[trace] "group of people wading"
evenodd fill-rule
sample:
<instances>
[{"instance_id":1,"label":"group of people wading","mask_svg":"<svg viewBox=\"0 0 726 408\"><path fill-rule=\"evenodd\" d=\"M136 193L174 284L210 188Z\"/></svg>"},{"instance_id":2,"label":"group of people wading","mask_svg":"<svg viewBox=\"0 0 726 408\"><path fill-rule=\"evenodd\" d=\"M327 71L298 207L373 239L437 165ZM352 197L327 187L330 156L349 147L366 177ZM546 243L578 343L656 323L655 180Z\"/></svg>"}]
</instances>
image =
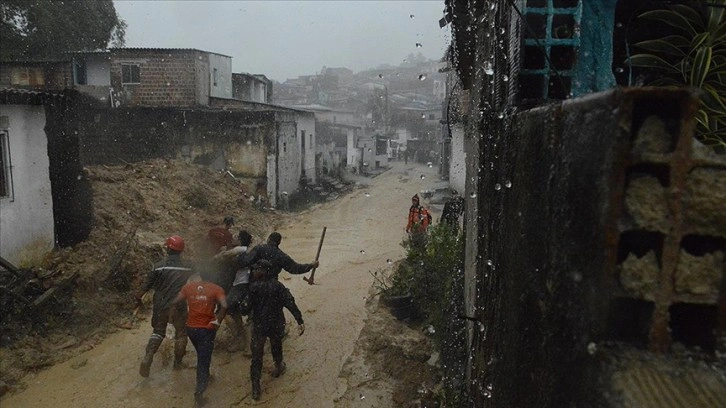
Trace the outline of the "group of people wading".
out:
<instances>
[{"instance_id":1,"label":"group of people wading","mask_svg":"<svg viewBox=\"0 0 726 408\"><path fill-rule=\"evenodd\" d=\"M251 355L250 375L253 399L258 400L261 395L261 380L264 345L268 337L274 364L272 377L280 377L286 370L282 349L282 341L285 334L285 320L283 308L288 308L297 323L300 336L306 331L302 315L291 293L277 278L283 269L292 274L303 274L317 267L320 263L299 264L279 248L282 238L278 231L270 234L266 243L250 248L252 237L245 229L238 232L236 242L231 233L234 222L233 217L225 217L223 225L210 229L207 236L208 248L202 260L195 262L182 259L185 243L182 237L175 235L167 238L165 244L167 255L147 276L136 298L139 305L145 293L153 289L152 333L148 341L139 370L141 376L148 377L154 357L166 334L167 324L171 323L175 329L173 369L182 369L188 339L197 352L195 403L202 406L205 401L204 394L209 383L212 354L217 331L226 316L235 342L247 356ZM248 338L243 316L247 316L251 326L251 339Z\"/></svg>"}]
</instances>

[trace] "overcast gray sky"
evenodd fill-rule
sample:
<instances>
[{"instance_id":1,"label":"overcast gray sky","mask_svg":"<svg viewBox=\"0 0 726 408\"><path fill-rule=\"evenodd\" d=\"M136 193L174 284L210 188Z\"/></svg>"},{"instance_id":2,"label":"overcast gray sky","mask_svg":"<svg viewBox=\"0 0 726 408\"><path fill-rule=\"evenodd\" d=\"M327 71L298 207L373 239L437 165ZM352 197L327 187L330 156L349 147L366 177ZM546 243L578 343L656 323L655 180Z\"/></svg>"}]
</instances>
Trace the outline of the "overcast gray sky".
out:
<instances>
[{"instance_id":1,"label":"overcast gray sky","mask_svg":"<svg viewBox=\"0 0 726 408\"><path fill-rule=\"evenodd\" d=\"M442 57L450 38L448 28L440 29L437 22L443 15L444 0L417 1L205 1L115 0L116 11L127 22L126 47L195 48L233 56L233 72L261 73L280 81L298 76L318 73L322 67L345 67L358 71L384 64L398 65L408 54L421 52L425 57L437 59ZM416 43L421 43L421 48L416 48Z\"/></svg>"}]
</instances>

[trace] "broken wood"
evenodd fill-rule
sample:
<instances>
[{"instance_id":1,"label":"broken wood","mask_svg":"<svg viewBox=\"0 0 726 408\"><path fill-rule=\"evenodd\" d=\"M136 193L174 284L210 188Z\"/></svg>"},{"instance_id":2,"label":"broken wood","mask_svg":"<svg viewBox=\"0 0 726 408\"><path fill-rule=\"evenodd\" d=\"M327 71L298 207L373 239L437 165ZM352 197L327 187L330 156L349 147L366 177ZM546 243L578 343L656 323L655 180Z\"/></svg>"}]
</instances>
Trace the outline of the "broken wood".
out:
<instances>
[{"instance_id":1,"label":"broken wood","mask_svg":"<svg viewBox=\"0 0 726 408\"><path fill-rule=\"evenodd\" d=\"M35 308L42 306L45 302L52 298L57 292L66 287L71 283L74 282L75 278L80 274L76 270L69 278L65 279L58 284L46 290L46 291L33 301L32 306Z\"/></svg>"},{"instance_id":2,"label":"broken wood","mask_svg":"<svg viewBox=\"0 0 726 408\"><path fill-rule=\"evenodd\" d=\"M129 250L134 240L137 227L134 227L124 238L121 246L112 257L107 271L104 278L99 281L106 283L113 282L118 278L121 278L124 283L128 283L128 279L119 275L120 267L122 262Z\"/></svg>"},{"instance_id":3,"label":"broken wood","mask_svg":"<svg viewBox=\"0 0 726 408\"><path fill-rule=\"evenodd\" d=\"M4 267L4 268L17 277L21 277L22 275L18 268L8 261L0 256L0 266Z\"/></svg>"}]
</instances>

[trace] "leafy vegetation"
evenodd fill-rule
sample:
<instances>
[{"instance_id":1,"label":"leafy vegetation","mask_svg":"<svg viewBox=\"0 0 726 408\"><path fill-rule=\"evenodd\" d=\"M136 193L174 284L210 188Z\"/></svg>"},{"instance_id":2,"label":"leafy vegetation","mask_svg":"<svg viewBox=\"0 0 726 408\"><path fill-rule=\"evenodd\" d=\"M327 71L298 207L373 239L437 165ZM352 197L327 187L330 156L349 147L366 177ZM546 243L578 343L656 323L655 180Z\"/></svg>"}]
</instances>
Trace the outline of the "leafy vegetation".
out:
<instances>
[{"instance_id":1,"label":"leafy vegetation","mask_svg":"<svg viewBox=\"0 0 726 408\"><path fill-rule=\"evenodd\" d=\"M453 295L454 280L457 276L463 274L463 256L464 242L460 234L446 224L438 224L430 230L426 246L416 245L410 238L401 243L407 249L407 256L405 261L401 262L391 276L377 276L377 282L384 298L411 294L417 313L417 317L422 323L431 325L434 329L434 339L440 342L441 338L440 334L445 333L448 321L452 319L450 306Z\"/></svg>"},{"instance_id":2,"label":"leafy vegetation","mask_svg":"<svg viewBox=\"0 0 726 408\"><path fill-rule=\"evenodd\" d=\"M675 29L673 33L662 37L640 42L634 45L645 52L629 57L627 62L634 66L651 69L665 75L648 84L658 86L691 86L703 90L701 105L697 115L698 126L697 131L700 140L710 146L719 146L721 150L726 147L726 46L726 21L723 17L726 13L726 0L713 0L707 3L677 4L668 4L662 9L648 11L638 16L643 19L648 19Z\"/></svg>"},{"instance_id":3,"label":"leafy vegetation","mask_svg":"<svg viewBox=\"0 0 726 408\"><path fill-rule=\"evenodd\" d=\"M123 46L126 24L117 14L112 0L69 0L61 1L39 0L0 0L0 38L2 42L0 49L0 58L7 60L52 58L60 56L63 52L105 49L110 42L114 46Z\"/></svg>"}]
</instances>

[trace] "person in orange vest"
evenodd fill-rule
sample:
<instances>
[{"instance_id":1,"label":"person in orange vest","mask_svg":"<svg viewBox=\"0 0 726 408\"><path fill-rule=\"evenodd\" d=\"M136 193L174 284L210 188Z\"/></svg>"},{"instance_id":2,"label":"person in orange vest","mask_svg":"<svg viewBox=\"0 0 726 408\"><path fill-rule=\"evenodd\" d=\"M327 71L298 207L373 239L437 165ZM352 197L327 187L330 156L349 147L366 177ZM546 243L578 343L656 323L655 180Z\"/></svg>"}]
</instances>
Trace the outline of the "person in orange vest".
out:
<instances>
[{"instance_id":1,"label":"person in orange vest","mask_svg":"<svg viewBox=\"0 0 726 408\"><path fill-rule=\"evenodd\" d=\"M203 395L209 383L211 360L217 331L226 314L227 304L224 290L219 286L209 281L210 275L209 270L202 269L199 274L202 281L192 281L183 286L173 301L173 305L183 305L185 300L188 311L186 323L186 332L197 353L196 386L194 395L196 405L201 406L205 402Z\"/></svg>"},{"instance_id":2,"label":"person in orange vest","mask_svg":"<svg viewBox=\"0 0 726 408\"><path fill-rule=\"evenodd\" d=\"M412 198L412 206L409 208L408 221L406 228L406 232L410 234L410 237L413 244L418 247L422 247L426 245L426 234L428 227L431 223L432 217L428 210L422 206L421 207L419 197L416 193Z\"/></svg>"},{"instance_id":3,"label":"person in orange vest","mask_svg":"<svg viewBox=\"0 0 726 408\"><path fill-rule=\"evenodd\" d=\"M432 220L432 216L427 209L420 205L420 201L417 194L412 197L412 204L409 210L408 221L406 228L406 232L409 233L426 232Z\"/></svg>"}]
</instances>

